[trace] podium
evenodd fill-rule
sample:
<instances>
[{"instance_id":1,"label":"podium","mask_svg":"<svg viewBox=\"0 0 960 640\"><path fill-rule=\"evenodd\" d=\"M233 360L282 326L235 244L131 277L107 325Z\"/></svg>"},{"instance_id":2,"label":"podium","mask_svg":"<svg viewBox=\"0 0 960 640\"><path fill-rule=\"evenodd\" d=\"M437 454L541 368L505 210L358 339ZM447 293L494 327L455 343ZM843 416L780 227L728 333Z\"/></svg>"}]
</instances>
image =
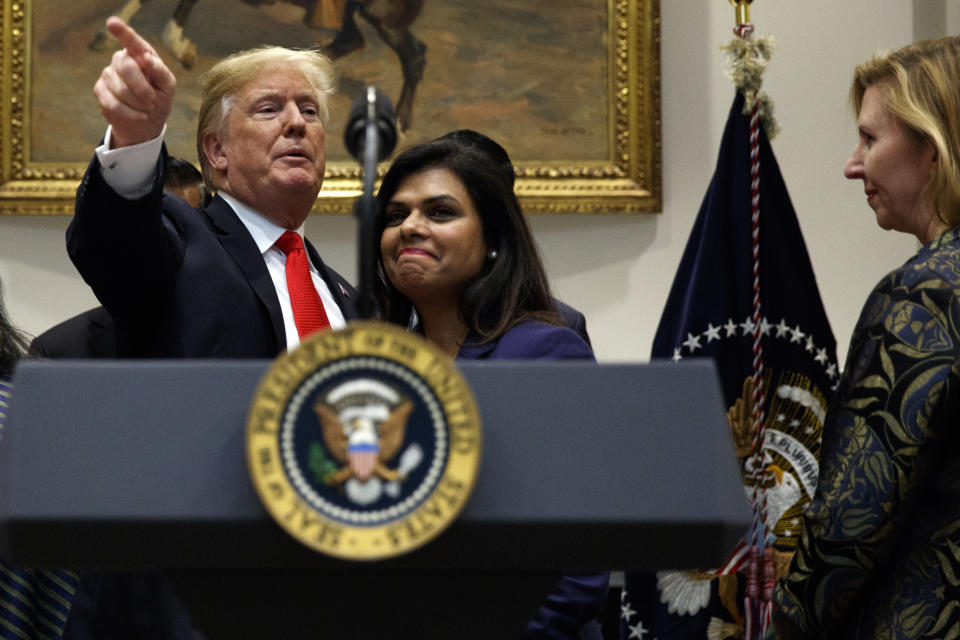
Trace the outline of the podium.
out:
<instances>
[{"instance_id":1,"label":"podium","mask_svg":"<svg viewBox=\"0 0 960 640\"><path fill-rule=\"evenodd\" d=\"M459 519L437 539L410 554L382 562L350 562L319 555L289 537L268 517L251 484L245 460L245 421L250 399L269 361L26 361L17 368L6 428L0 446L0 555L22 566L104 571L160 572L169 577L207 637L421 637L498 638L515 636L562 572L718 567L751 521L724 416L725 410L712 361L636 364L501 361L457 363L476 396L485 432L477 487Z\"/></svg>"}]
</instances>

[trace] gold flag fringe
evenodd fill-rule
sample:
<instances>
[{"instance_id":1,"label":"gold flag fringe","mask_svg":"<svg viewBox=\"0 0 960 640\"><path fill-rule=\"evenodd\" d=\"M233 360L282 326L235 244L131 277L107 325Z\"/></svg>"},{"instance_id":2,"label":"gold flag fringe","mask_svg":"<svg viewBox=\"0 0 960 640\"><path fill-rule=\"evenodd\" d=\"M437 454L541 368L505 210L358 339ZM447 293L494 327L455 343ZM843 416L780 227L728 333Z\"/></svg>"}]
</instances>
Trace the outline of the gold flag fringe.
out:
<instances>
[{"instance_id":1,"label":"gold flag fringe","mask_svg":"<svg viewBox=\"0 0 960 640\"><path fill-rule=\"evenodd\" d=\"M758 100L758 115L769 139L773 139L779 132L779 127L773 115L774 107L772 99L760 90L764 73L775 46L774 36L735 38L721 48L726 54L727 74L737 88L745 97L743 114L749 115L755 100Z\"/></svg>"}]
</instances>

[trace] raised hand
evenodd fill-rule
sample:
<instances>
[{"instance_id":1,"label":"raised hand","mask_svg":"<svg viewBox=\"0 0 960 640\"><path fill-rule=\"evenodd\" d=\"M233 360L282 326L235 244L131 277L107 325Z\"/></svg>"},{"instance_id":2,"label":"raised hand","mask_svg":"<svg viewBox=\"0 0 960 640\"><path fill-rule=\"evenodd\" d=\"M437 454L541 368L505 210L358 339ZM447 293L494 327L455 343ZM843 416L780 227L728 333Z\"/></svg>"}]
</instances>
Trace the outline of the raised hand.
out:
<instances>
[{"instance_id":1,"label":"raised hand","mask_svg":"<svg viewBox=\"0 0 960 640\"><path fill-rule=\"evenodd\" d=\"M176 78L149 43L142 38L136 31L114 15L106 20L107 31L119 41L123 48L114 54L110 64L104 68L94 87L94 92L103 115L112 128L111 148L117 148L151 140L160 134L171 110L176 86Z\"/></svg>"}]
</instances>

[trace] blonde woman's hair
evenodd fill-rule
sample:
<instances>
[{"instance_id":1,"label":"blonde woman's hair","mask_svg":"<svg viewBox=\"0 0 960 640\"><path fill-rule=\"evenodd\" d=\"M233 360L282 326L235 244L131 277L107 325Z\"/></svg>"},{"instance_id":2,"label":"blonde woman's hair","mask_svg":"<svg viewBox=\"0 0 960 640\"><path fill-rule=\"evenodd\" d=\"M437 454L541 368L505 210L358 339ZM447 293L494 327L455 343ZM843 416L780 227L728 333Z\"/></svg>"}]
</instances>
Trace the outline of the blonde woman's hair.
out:
<instances>
[{"instance_id":1,"label":"blonde woman's hair","mask_svg":"<svg viewBox=\"0 0 960 640\"><path fill-rule=\"evenodd\" d=\"M903 128L908 135L920 143L929 143L935 149L937 160L936 167L924 194L938 217L951 227L960 225L960 37L952 36L918 42L895 51L881 54L856 67L850 97L858 116L867 87L881 85L886 88L884 103L885 109Z\"/></svg>"},{"instance_id":2,"label":"blonde woman's hair","mask_svg":"<svg viewBox=\"0 0 960 640\"><path fill-rule=\"evenodd\" d=\"M207 135L220 131L233 102L236 92L251 80L272 67L284 67L297 69L302 73L316 93L322 123L326 126L329 116L327 97L336 91L336 76L334 67L330 59L318 50L308 49L293 49L276 46L266 46L236 53L220 61L203 75L201 91L201 103L198 116L197 151L203 177L208 190L213 191L217 187L212 182L212 169L203 148L203 140Z\"/></svg>"}]
</instances>

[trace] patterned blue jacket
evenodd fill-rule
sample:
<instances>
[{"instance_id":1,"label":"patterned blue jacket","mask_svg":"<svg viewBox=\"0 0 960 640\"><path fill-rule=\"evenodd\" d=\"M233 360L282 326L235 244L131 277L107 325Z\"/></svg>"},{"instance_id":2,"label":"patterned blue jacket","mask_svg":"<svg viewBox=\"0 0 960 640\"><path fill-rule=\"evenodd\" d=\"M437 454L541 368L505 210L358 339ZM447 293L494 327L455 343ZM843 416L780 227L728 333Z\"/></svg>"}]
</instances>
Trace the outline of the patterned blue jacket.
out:
<instances>
[{"instance_id":1,"label":"patterned blue jacket","mask_svg":"<svg viewBox=\"0 0 960 640\"><path fill-rule=\"evenodd\" d=\"M845 370L825 419L819 486L805 513L801 539L788 576L778 584L774 597L781 616L803 633L781 635L839 638L948 638L960 633L960 353L960 228L942 234L905 264L885 277L869 296L852 337Z\"/></svg>"}]
</instances>

